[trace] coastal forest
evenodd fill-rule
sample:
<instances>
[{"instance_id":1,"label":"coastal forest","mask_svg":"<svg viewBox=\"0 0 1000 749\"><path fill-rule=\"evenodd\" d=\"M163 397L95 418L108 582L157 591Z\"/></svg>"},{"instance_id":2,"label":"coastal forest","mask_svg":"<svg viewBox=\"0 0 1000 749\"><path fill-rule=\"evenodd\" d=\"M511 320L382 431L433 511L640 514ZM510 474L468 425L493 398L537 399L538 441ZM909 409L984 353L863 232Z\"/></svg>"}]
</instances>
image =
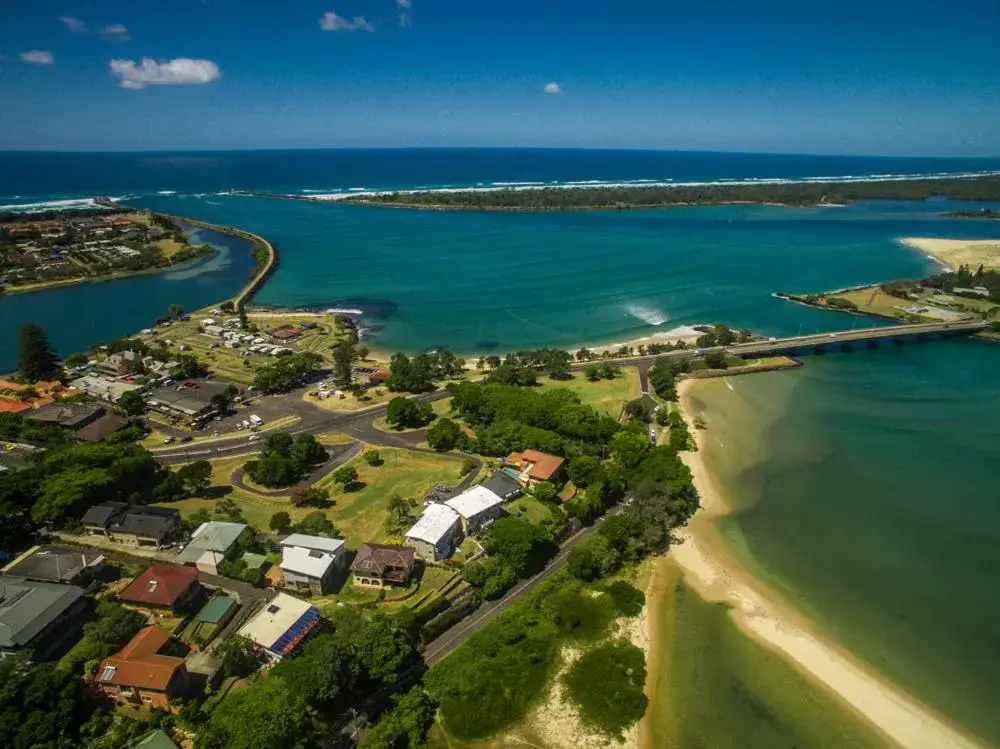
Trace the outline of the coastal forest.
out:
<instances>
[{"instance_id":1,"label":"coastal forest","mask_svg":"<svg viewBox=\"0 0 1000 749\"><path fill-rule=\"evenodd\" d=\"M633 185L578 187L554 187L538 189L471 190L450 192L420 191L371 194L345 198L344 202L406 206L477 210L510 210L545 211L642 208L647 207L736 203L770 203L791 206L810 206L826 204L841 204L874 199L903 200L924 200L935 197L967 201L1000 201L1000 177L984 176L970 178L913 179L884 181L702 184L698 185Z\"/></svg>"}]
</instances>

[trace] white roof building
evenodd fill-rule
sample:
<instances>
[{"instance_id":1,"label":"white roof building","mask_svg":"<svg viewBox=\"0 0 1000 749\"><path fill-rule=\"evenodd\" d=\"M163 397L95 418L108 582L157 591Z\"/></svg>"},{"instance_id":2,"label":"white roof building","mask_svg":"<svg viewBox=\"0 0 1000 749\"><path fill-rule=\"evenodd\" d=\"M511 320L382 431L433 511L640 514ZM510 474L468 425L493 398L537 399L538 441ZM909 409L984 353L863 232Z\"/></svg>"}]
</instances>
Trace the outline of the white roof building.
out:
<instances>
[{"instance_id":1,"label":"white roof building","mask_svg":"<svg viewBox=\"0 0 1000 749\"><path fill-rule=\"evenodd\" d=\"M493 492L482 485L477 485L448 500L444 504L451 508L466 520L474 518L503 504L503 499Z\"/></svg>"},{"instance_id":2,"label":"white roof building","mask_svg":"<svg viewBox=\"0 0 1000 749\"><path fill-rule=\"evenodd\" d=\"M458 513L447 505L434 503L427 506L421 516L406 534L406 538L425 542L433 546L437 545L451 533L453 532L460 519Z\"/></svg>"},{"instance_id":3,"label":"white roof building","mask_svg":"<svg viewBox=\"0 0 1000 749\"><path fill-rule=\"evenodd\" d=\"M318 610L307 602L285 593L278 593L275 597L265 604L263 608L238 630L238 634L248 639L276 660L292 654L319 626L320 618Z\"/></svg>"},{"instance_id":4,"label":"white roof building","mask_svg":"<svg viewBox=\"0 0 1000 749\"><path fill-rule=\"evenodd\" d=\"M338 565L345 549L344 540L327 538L295 533L281 540L282 552L283 556L280 565L281 570L312 578L323 579L333 566Z\"/></svg>"}]
</instances>

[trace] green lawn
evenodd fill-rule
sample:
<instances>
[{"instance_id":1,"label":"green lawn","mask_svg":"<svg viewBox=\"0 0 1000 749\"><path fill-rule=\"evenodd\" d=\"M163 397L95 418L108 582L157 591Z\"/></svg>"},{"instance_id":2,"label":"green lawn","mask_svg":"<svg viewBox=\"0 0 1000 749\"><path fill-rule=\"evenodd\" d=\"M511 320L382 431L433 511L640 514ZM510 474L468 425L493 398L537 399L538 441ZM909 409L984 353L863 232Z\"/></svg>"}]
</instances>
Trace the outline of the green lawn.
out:
<instances>
[{"instance_id":1,"label":"green lawn","mask_svg":"<svg viewBox=\"0 0 1000 749\"><path fill-rule=\"evenodd\" d=\"M370 466L359 456L348 463L358 469L359 479L365 486L358 491L345 492L343 488L334 484L329 476L319 482L320 486L330 489L330 498L335 504L326 512L351 548L358 548L362 542L381 540L384 536L383 523L388 502L395 495L411 499L419 499L436 484L453 485L459 481L461 461L455 458L414 452L406 450L380 447L378 451L385 462L379 466Z\"/></svg>"},{"instance_id":2,"label":"green lawn","mask_svg":"<svg viewBox=\"0 0 1000 749\"><path fill-rule=\"evenodd\" d=\"M623 367L619 375L612 380L601 379L594 382L587 381L582 372L575 372L571 380L554 380L546 376L539 377L539 390L549 390L559 388L568 389L579 395L583 403L599 411L618 418L625 403L638 397L641 393L638 371L635 367Z\"/></svg>"},{"instance_id":3,"label":"green lawn","mask_svg":"<svg viewBox=\"0 0 1000 749\"><path fill-rule=\"evenodd\" d=\"M539 523L547 519L551 519L552 514L550 510L545 504L530 496L523 496L505 505L505 509L513 516L525 519L532 523Z\"/></svg>"}]
</instances>

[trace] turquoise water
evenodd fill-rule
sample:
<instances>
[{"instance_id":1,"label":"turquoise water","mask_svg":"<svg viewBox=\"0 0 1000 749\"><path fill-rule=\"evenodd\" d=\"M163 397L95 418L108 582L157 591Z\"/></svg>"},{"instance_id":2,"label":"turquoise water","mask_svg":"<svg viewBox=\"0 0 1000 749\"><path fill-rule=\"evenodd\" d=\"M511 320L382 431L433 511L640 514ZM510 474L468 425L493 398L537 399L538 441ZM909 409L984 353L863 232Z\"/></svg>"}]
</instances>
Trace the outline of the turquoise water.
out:
<instances>
[{"instance_id":1,"label":"turquoise water","mask_svg":"<svg viewBox=\"0 0 1000 749\"><path fill-rule=\"evenodd\" d=\"M765 206L726 206L623 212L549 213L447 213L219 196L202 199L175 195L148 197L136 202L144 207L247 228L272 240L282 257L278 271L255 298L255 303L280 306L339 306L363 309L369 345L377 349L416 351L445 344L460 352L621 341L688 323L723 322L775 334L843 327L844 319L769 298L772 291L814 291L901 276L918 276L935 267L925 257L896 243L898 236L939 234L983 236L982 221L945 221L938 216L949 204L878 204L845 208L793 209Z\"/></svg>"},{"instance_id":2,"label":"turquoise water","mask_svg":"<svg viewBox=\"0 0 1000 749\"><path fill-rule=\"evenodd\" d=\"M744 561L815 619L823 630L930 705L1000 746L1000 712L996 711L1000 652L1000 599L995 576L1000 566L1000 438L1000 380L1000 346L972 341L949 341L811 358L797 371L730 379L731 388L715 386L698 396L707 406L711 463L719 469L739 510L719 524L730 544Z\"/></svg>"}]
</instances>

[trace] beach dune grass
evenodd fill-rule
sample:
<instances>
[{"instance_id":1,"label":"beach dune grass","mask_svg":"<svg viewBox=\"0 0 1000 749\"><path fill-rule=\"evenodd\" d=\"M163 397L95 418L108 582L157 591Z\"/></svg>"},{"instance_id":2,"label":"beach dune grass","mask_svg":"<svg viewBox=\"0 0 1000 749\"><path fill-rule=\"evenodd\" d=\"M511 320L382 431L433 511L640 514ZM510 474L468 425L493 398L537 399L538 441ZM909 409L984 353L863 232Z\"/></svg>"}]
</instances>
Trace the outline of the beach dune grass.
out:
<instances>
[{"instance_id":1,"label":"beach dune grass","mask_svg":"<svg viewBox=\"0 0 1000 749\"><path fill-rule=\"evenodd\" d=\"M657 664L647 664L653 677L647 685L651 701L643 727L643 747L682 747L686 749L762 749L888 747L888 742L853 715L833 697L811 683L782 657L763 647L739 631L729 615L728 605L706 602L681 580L680 571L671 563L659 560L662 566L656 582L660 604L654 608L650 626L658 629Z\"/></svg>"}]
</instances>

